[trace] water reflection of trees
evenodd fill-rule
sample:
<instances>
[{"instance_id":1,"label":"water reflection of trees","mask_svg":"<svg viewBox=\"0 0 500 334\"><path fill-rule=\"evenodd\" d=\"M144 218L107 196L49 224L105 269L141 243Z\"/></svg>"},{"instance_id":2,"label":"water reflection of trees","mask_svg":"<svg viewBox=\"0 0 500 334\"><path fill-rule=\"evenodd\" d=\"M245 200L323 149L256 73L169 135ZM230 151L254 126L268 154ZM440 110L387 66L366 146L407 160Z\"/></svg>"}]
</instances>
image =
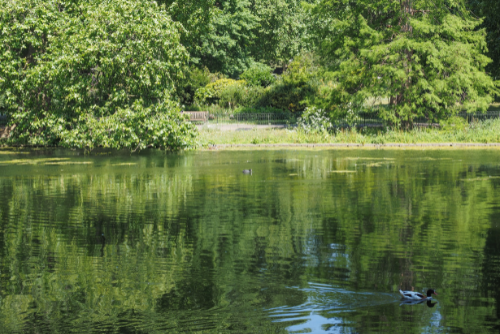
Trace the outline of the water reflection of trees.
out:
<instances>
[{"instance_id":1,"label":"water reflection of trees","mask_svg":"<svg viewBox=\"0 0 500 334\"><path fill-rule=\"evenodd\" d=\"M496 270L491 222L496 209L491 203L498 202L498 180L485 178L492 172L491 167L460 163L435 163L395 156L396 160L355 160L329 154L263 153L264 157L254 166L255 176L243 178L225 156L205 158L188 155L174 159L147 158L132 168L103 163L93 169L75 167L74 173L59 175L52 171L0 178L0 213L2 236L0 243L1 296L0 321L5 327L14 330L38 327L53 330L71 325L89 329L106 328L126 319L137 321L137 330L144 331L178 326L185 311L205 310L207 318L206 328L231 328L249 330L258 324L243 320L254 309L304 302L305 295L283 290L284 286L301 286L315 280L363 291L392 291L402 285L420 288L440 286L446 292L439 298L443 305L471 305L480 285L492 292L488 297L500 300L492 288ZM491 314L492 304L486 303L467 313L461 307L444 309L446 322L465 329L481 325ZM374 326L397 322L401 309L392 309L382 318L356 316L359 323ZM354 170L358 173L328 173L333 170ZM382 154L371 152L372 159ZM102 233L107 244L102 248ZM221 308L224 312L210 313Z\"/></svg>"},{"instance_id":2,"label":"water reflection of trees","mask_svg":"<svg viewBox=\"0 0 500 334\"><path fill-rule=\"evenodd\" d=\"M481 292L482 297L487 299L494 298L495 302L495 310L494 314L485 315L486 319L490 324L491 328L497 331L500 329L500 325L497 320L500 319L500 269L499 265L500 261L500 227L497 225L500 219L500 215L498 212L491 217L495 223L495 227L489 230L487 234L484 256L482 275L483 279L482 283Z\"/></svg>"}]
</instances>

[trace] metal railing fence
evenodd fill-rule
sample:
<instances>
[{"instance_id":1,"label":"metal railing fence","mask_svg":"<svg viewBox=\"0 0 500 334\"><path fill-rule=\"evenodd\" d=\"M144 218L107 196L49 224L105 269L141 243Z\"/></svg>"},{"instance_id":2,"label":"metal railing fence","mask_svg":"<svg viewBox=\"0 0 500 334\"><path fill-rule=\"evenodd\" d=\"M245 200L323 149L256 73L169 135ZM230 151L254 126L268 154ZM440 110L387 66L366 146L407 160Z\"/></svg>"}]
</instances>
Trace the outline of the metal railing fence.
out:
<instances>
[{"instance_id":1,"label":"metal railing fence","mask_svg":"<svg viewBox=\"0 0 500 334\"><path fill-rule=\"evenodd\" d=\"M290 113L240 113L236 114L218 113L211 113L207 112L208 115L206 123L211 124L235 124L242 123L258 125L296 125L298 117ZM373 112L361 112L353 117L338 118L332 121L334 127L341 128L353 126L360 127L378 127L386 125L388 123L380 117L377 111ZM463 118L469 122L500 118L500 111L489 111L485 113L469 113L463 112L456 115ZM438 126L438 123L430 120L425 117L418 117L413 120L413 125L419 127Z\"/></svg>"},{"instance_id":2,"label":"metal railing fence","mask_svg":"<svg viewBox=\"0 0 500 334\"><path fill-rule=\"evenodd\" d=\"M294 124L297 122L297 118L293 115L285 113L239 113L237 114L209 114L208 121L209 124L230 124L243 123L259 125L271 125Z\"/></svg>"},{"instance_id":3,"label":"metal railing fence","mask_svg":"<svg viewBox=\"0 0 500 334\"><path fill-rule=\"evenodd\" d=\"M470 113L462 112L458 114L457 115L463 118L466 118L467 122L480 121L484 121L484 120L500 118L500 110L496 110L498 111L488 111L485 113L473 113L475 114Z\"/></svg>"},{"instance_id":4,"label":"metal railing fence","mask_svg":"<svg viewBox=\"0 0 500 334\"><path fill-rule=\"evenodd\" d=\"M349 127L354 125L358 127L376 127L383 126L388 123L378 116L378 112L359 112L356 116L348 118L338 118L333 121L334 127ZM461 112L456 115L463 118L469 123L476 121L482 121L492 119L500 119L500 110L498 111L488 111L484 113L473 113ZM418 127L437 126L440 124L436 121L432 121L425 117L418 117L413 120L413 125Z\"/></svg>"}]
</instances>

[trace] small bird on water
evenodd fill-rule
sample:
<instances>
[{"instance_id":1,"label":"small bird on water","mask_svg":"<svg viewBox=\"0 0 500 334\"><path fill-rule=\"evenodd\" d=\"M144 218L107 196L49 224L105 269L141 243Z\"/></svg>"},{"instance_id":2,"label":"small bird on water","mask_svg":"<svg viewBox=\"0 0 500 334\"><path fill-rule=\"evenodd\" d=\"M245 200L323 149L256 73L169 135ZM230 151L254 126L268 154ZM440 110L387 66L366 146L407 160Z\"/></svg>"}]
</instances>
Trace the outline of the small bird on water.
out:
<instances>
[{"instance_id":1,"label":"small bird on water","mask_svg":"<svg viewBox=\"0 0 500 334\"><path fill-rule=\"evenodd\" d=\"M248 174L252 175L252 169L248 169L248 171L246 168L244 171L243 169L243 174Z\"/></svg>"},{"instance_id":2,"label":"small bird on water","mask_svg":"<svg viewBox=\"0 0 500 334\"><path fill-rule=\"evenodd\" d=\"M399 290L399 292L404 299L419 300L432 299L432 294L437 295L437 293L436 291L432 289L428 289L427 292L427 296L423 295L422 293L410 291L405 291Z\"/></svg>"}]
</instances>

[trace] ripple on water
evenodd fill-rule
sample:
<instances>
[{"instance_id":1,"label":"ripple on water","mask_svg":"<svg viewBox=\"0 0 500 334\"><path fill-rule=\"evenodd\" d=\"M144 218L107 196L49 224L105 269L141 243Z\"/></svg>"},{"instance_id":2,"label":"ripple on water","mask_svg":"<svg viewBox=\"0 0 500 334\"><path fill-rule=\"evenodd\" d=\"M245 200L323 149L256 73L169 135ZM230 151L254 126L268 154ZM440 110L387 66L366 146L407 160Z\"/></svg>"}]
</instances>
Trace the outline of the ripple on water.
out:
<instances>
[{"instance_id":1,"label":"ripple on water","mask_svg":"<svg viewBox=\"0 0 500 334\"><path fill-rule=\"evenodd\" d=\"M310 283L307 288L292 287L288 288L304 292L307 296L307 301L297 306L284 306L268 309L269 315L274 322L289 323L288 330L295 333L324 331L326 330L336 332L333 327L338 327L339 332L347 323L340 315L350 312L358 312L362 308L393 304L400 301L399 295L392 293L366 292L355 292L340 288L336 288L326 284Z\"/></svg>"}]
</instances>

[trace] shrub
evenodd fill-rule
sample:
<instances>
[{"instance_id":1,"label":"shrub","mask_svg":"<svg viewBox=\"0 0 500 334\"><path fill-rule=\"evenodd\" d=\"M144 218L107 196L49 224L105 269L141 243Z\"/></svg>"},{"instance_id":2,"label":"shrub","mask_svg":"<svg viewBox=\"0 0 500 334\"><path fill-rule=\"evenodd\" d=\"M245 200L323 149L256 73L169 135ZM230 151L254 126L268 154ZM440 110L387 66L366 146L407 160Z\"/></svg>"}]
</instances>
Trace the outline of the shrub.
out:
<instances>
[{"instance_id":1,"label":"shrub","mask_svg":"<svg viewBox=\"0 0 500 334\"><path fill-rule=\"evenodd\" d=\"M290 63L288 67L283 76L284 83L298 86L310 82L318 76L319 72L319 67L315 64L313 54L306 54L297 57Z\"/></svg>"},{"instance_id":2,"label":"shrub","mask_svg":"<svg viewBox=\"0 0 500 334\"><path fill-rule=\"evenodd\" d=\"M452 116L446 120L442 120L439 122L441 127L444 131L457 131L464 130L468 125L466 119L458 116Z\"/></svg>"},{"instance_id":3,"label":"shrub","mask_svg":"<svg viewBox=\"0 0 500 334\"><path fill-rule=\"evenodd\" d=\"M275 82L276 78L272 75L270 67L266 65L259 63L254 63L251 67L243 72L240 76L240 78L246 81L249 85L254 86L259 86L266 87L270 85Z\"/></svg>"},{"instance_id":4,"label":"shrub","mask_svg":"<svg viewBox=\"0 0 500 334\"><path fill-rule=\"evenodd\" d=\"M133 106L129 107L118 108L114 114L106 117L96 118L89 114L83 114L76 123L73 129L68 130L62 129L62 138L60 145L66 147L76 147L89 150L97 147L108 148L127 148L135 151L150 147L170 149L182 149L195 146L196 127L186 120L186 116L179 113L175 105L161 104L145 107L141 101L136 101Z\"/></svg>"},{"instance_id":5,"label":"shrub","mask_svg":"<svg viewBox=\"0 0 500 334\"><path fill-rule=\"evenodd\" d=\"M323 110L315 107L309 107L304 110L302 117L298 118L297 123L298 128L303 130L307 133L325 133L332 129L332 124L330 119Z\"/></svg>"},{"instance_id":6,"label":"shrub","mask_svg":"<svg viewBox=\"0 0 500 334\"><path fill-rule=\"evenodd\" d=\"M314 93L314 89L306 83L296 85L289 83L282 82L278 84L270 87L266 94L264 103L278 109L286 109L294 113L302 112L307 106L305 99L307 96Z\"/></svg>"},{"instance_id":7,"label":"shrub","mask_svg":"<svg viewBox=\"0 0 500 334\"><path fill-rule=\"evenodd\" d=\"M243 89L246 85L246 81L242 80L224 79L220 79L208 84L204 87L200 88L196 91L195 98L196 103L201 104L212 104L218 102L221 97L223 91L230 86L233 86L237 89Z\"/></svg>"},{"instance_id":8,"label":"shrub","mask_svg":"<svg viewBox=\"0 0 500 334\"><path fill-rule=\"evenodd\" d=\"M220 95L219 104L224 107L234 108L242 106L247 107L253 106L259 103L264 95L264 88L258 86L252 86L230 85L223 89Z\"/></svg>"},{"instance_id":9,"label":"shrub","mask_svg":"<svg viewBox=\"0 0 500 334\"><path fill-rule=\"evenodd\" d=\"M265 103L276 108L285 109L295 113L302 112L309 105L309 101L313 100L318 90L318 82L317 78L319 74L318 68L315 64L311 55L298 56L294 61L292 61L280 80L277 83L270 87L266 94Z\"/></svg>"}]
</instances>

